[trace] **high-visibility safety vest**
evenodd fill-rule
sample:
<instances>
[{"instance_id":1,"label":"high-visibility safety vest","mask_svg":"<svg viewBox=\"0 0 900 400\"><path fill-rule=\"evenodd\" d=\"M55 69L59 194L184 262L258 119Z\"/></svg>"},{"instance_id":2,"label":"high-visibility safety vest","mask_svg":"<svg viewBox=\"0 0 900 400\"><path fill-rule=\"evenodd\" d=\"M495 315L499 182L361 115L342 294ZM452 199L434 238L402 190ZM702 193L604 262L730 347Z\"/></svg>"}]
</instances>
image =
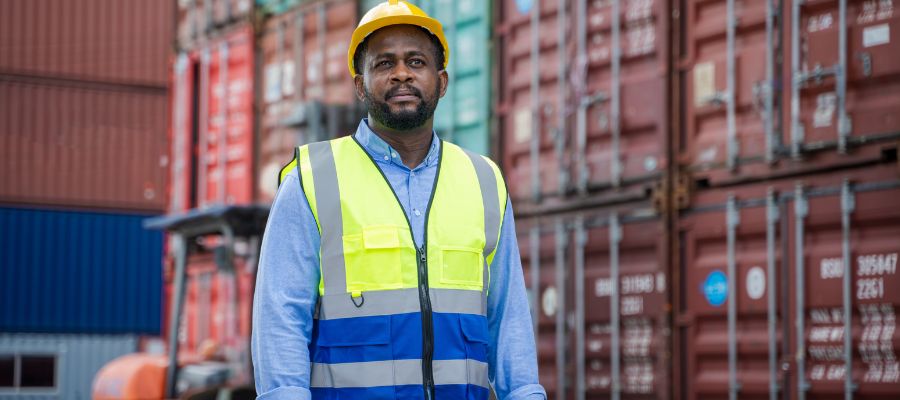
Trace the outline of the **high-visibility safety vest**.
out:
<instances>
[{"instance_id":1,"label":"high-visibility safety vest","mask_svg":"<svg viewBox=\"0 0 900 400\"><path fill-rule=\"evenodd\" d=\"M410 222L390 184L372 158L352 136L297 147L294 160L282 170L281 179L297 165L302 186L321 235L319 297L309 349L311 365L310 388L314 399L488 399L490 391L488 375L488 333L486 311L489 268L499 237L507 195L499 168L486 158L442 141L438 169L426 215L424 245L415 247Z\"/></svg>"}]
</instances>

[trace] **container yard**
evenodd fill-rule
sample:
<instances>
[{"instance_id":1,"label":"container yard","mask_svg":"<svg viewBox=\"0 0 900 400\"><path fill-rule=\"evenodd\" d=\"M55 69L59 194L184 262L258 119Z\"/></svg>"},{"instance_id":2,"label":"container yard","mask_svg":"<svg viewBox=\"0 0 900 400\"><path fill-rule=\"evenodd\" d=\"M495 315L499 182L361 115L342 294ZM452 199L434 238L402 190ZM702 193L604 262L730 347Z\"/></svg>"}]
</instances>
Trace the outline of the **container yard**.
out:
<instances>
[{"instance_id":1,"label":"container yard","mask_svg":"<svg viewBox=\"0 0 900 400\"><path fill-rule=\"evenodd\" d=\"M515 230L536 348L539 382L550 400L653 399L887 400L900 398L900 337L895 333L900 283L896 270L900 242L900 0L410 0L442 25L449 47L449 87L433 115L438 137L496 161L515 212ZM81 0L63 3L14 1L0 3L0 246L3 250L0 291L0 398L109 399L249 399L257 396L251 346L257 283L267 217L278 190L279 174L299 146L353 134L367 111L347 70L347 50L360 19L383 0L187 0L151 2Z\"/></svg>"}]
</instances>

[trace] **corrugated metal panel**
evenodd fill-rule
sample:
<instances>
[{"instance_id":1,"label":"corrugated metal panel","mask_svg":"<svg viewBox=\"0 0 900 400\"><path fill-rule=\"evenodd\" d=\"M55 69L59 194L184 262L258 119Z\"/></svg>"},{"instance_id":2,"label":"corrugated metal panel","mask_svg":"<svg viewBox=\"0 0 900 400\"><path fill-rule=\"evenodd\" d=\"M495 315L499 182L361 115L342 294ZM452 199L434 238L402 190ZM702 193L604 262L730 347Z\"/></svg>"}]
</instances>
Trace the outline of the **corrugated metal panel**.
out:
<instances>
[{"instance_id":1,"label":"corrugated metal panel","mask_svg":"<svg viewBox=\"0 0 900 400\"><path fill-rule=\"evenodd\" d=\"M572 193L595 193L614 187L621 193L643 194L662 176L668 164L667 150L670 128L667 97L668 67L668 2L652 0L632 1L504 1L497 29L500 39L500 95L497 104L503 161L512 198L520 204L570 200Z\"/></svg>"},{"instance_id":2,"label":"corrugated metal panel","mask_svg":"<svg viewBox=\"0 0 900 400\"><path fill-rule=\"evenodd\" d=\"M212 41L199 53L200 67L200 122L198 164L198 197L200 206L212 204L249 204L252 200L253 189L254 131L254 38L251 25L243 25Z\"/></svg>"},{"instance_id":3,"label":"corrugated metal panel","mask_svg":"<svg viewBox=\"0 0 900 400\"><path fill-rule=\"evenodd\" d=\"M174 33L174 1L148 1L90 0L57 2L52 0L0 1L0 74L37 75L58 78L79 79L156 86L166 86L166 67Z\"/></svg>"},{"instance_id":4,"label":"corrugated metal panel","mask_svg":"<svg viewBox=\"0 0 900 400\"><path fill-rule=\"evenodd\" d=\"M158 334L160 326L162 234L142 229L143 215L126 215L13 208L0 208L0 255L2 262L0 285L0 330L24 332L103 333L141 333Z\"/></svg>"},{"instance_id":5,"label":"corrugated metal panel","mask_svg":"<svg viewBox=\"0 0 900 400\"><path fill-rule=\"evenodd\" d=\"M55 85L39 80L17 80L0 80L0 178L0 202L128 210L162 211L166 203L165 195L167 164L166 130L167 126L166 100L165 91L127 91L112 86L94 85Z\"/></svg>"},{"instance_id":6,"label":"corrugated metal panel","mask_svg":"<svg viewBox=\"0 0 900 400\"><path fill-rule=\"evenodd\" d=\"M356 99L352 80L346 71L346 52L352 32L357 22L357 3L351 0L323 1L301 6L268 19L259 43L262 61L262 71L256 76L261 85L259 103L262 107L260 114L260 136L257 148L260 159L257 175L257 201L271 201L277 186L277 177L280 170L293 156L293 149L299 145L346 135L353 132L364 114L362 105ZM321 63L323 54L327 61Z\"/></svg>"},{"instance_id":7,"label":"corrugated metal panel","mask_svg":"<svg viewBox=\"0 0 900 400\"><path fill-rule=\"evenodd\" d=\"M441 22L450 47L451 56L447 68L450 79L450 84L447 92L441 100L435 113L434 128L442 139L450 141L470 150L483 154L490 153L490 127L492 84L492 5L490 1L476 0L414 0L410 2ZM364 0L360 2L361 10L360 16L384 0Z\"/></svg>"},{"instance_id":8,"label":"corrugated metal panel","mask_svg":"<svg viewBox=\"0 0 900 400\"><path fill-rule=\"evenodd\" d=\"M517 229L527 286L531 293L533 315L537 316L535 328L537 337L540 380L551 399L580 398L574 394L583 393L588 399L616 397L631 399L667 399L670 391L669 372L669 314L667 309L669 290L667 243L664 220L654 213L648 201L615 208L595 208L581 212L547 218L520 220ZM540 282L537 291L533 282Z\"/></svg>"},{"instance_id":9,"label":"corrugated metal panel","mask_svg":"<svg viewBox=\"0 0 900 400\"><path fill-rule=\"evenodd\" d=\"M0 391L0 400L9 400L26 398L36 400L83 400L91 398L93 380L96 373L108 362L120 356L137 351L137 336L129 335L60 335L38 334L16 334L2 333L0 337L0 354L18 354L25 355L32 354L45 355L49 354L57 356L57 386L55 390L46 392L31 389L26 393L11 393Z\"/></svg>"},{"instance_id":10,"label":"corrugated metal panel","mask_svg":"<svg viewBox=\"0 0 900 400\"><path fill-rule=\"evenodd\" d=\"M790 393L791 398L822 399L841 398L849 386L856 399L894 399L900 390L900 364L896 361L900 343L896 330L896 315L900 297L894 288L900 287L896 264L900 248L900 213L895 205L900 192L900 177L894 165L841 170L829 173L707 191L694 195L694 209L683 215L679 224L682 245L679 320L682 324L681 341L684 351L675 371L681 379L687 399L724 398L729 392L740 393L740 398L765 398L770 394Z\"/></svg>"},{"instance_id":11,"label":"corrugated metal panel","mask_svg":"<svg viewBox=\"0 0 900 400\"><path fill-rule=\"evenodd\" d=\"M793 174L808 173L883 159L886 152L896 152L900 129L900 118L895 111L900 107L900 65L896 56L900 48L900 18L895 11L900 4L894 0L846 1L846 11L842 13L838 2L761 1L729 3L725 0L686 1L681 15L684 49L678 64L683 84L676 94L683 110L684 132L681 139L679 163L704 185L716 186Z\"/></svg>"}]
</instances>

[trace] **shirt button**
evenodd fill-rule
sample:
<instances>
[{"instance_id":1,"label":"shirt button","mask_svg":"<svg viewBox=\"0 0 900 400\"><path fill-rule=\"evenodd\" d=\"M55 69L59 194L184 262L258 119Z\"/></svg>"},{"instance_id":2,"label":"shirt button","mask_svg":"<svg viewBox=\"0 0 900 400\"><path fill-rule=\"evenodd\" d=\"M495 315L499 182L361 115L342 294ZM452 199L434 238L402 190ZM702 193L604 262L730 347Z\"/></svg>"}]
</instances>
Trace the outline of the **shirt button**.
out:
<instances>
[{"instance_id":1,"label":"shirt button","mask_svg":"<svg viewBox=\"0 0 900 400\"><path fill-rule=\"evenodd\" d=\"M383 157L384 161L389 161L390 157L389 159L389 156L386 155Z\"/></svg>"},{"instance_id":2,"label":"shirt button","mask_svg":"<svg viewBox=\"0 0 900 400\"><path fill-rule=\"evenodd\" d=\"M417 208L416 210L415 208L414 213L417 217L420 216L421 216L421 214L419 210Z\"/></svg>"},{"instance_id":3,"label":"shirt button","mask_svg":"<svg viewBox=\"0 0 900 400\"><path fill-rule=\"evenodd\" d=\"M392 157L395 158L397 157L397 153L392 153Z\"/></svg>"}]
</instances>

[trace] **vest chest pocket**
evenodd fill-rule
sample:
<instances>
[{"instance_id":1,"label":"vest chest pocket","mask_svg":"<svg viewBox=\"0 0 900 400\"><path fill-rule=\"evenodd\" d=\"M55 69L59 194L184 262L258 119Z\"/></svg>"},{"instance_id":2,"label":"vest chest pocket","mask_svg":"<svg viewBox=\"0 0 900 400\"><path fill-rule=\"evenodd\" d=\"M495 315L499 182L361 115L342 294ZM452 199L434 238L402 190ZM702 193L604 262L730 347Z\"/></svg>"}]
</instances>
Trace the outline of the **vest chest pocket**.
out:
<instances>
[{"instance_id":1,"label":"vest chest pocket","mask_svg":"<svg viewBox=\"0 0 900 400\"><path fill-rule=\"evenodd\" d=\"M483 274L484 262L482 253L482 249L466 247L450 246L442 246L440 254L440 269L441 273L440 278L440 282L454 288L473 290L481 290L483 287Z\"/></svg>"},{"instance_id":2,"label":"vest chest pocket","mask_svg":"<svg viewBox=\"0 0 900 400\"><path fill-rule=\"evenodd\" d=\"M404 260L415 260L414 250L409 246L404 246L401 240L401 234L409 234L394 226L370 226L362 228L362 233L346 235L343 236L345 267L347 275L347 291L352 292L397 289L403 287L404 279L404 264L410 262Z\"/></svg>"}]
</instances>

